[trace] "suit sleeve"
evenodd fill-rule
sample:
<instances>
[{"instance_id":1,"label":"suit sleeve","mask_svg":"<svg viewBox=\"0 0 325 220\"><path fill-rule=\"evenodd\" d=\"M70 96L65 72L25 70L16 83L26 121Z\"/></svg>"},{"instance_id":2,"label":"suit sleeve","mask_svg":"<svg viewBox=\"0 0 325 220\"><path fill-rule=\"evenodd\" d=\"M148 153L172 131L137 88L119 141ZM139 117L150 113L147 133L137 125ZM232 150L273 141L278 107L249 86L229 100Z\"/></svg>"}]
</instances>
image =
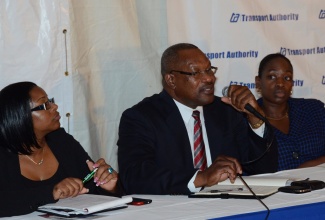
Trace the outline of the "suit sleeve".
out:
<instances>
[{"instance_id":1,"label":"suit sleeve","mask_svg":"<svg viewBox=\"0 0 325 220\"><path fill-rule=\"evenodd\" d=\"M251 144L250 144L248 161L244 164L244 171L251 175L255 174L268 173L272 173L277 171L278 167L278 147L276 139L273 130L272 126L266 122L263 138L259 137L248 125L248 136L249 134Z\"/></svg>"},{"instance_id":2,"label":"suit sleeve","mask_svg":"<svg viewBox=\"0 0 325 220\"><path fill-rule=\"evenodd\" d=\"M146 117L141 113L134 109L128 109L123 114L120 121L118 147L118 161L121 181L127 194L188 194L190 193L187 187L188 182L194 174L196 170L185 171L185 168L178 166L171 166L178 158L173 158L166 149L167 148L175 145L175 143L171 144L164 135L168 132L162 128L157 128L159 123L160 127L165 126L164 122L153 122L151 117ZM160 131L158 139L157 131L156 128ZM156 117L159 121L162 117Z\"/></svg>"},{"instance_id":3,"label":"suit sleeve","mask_svg":"<svg viewBox=\"0 0 325 220\"><path fill-rule=\"evenodd\" d=\"M227 155L238 159L242 166L244 173L249 175L273 172L277 171L277 148L274 136L270 129L273 129L266 124L263 137L261 137L254 132L249 125L245 114L237 111L230 106L223 103L219 97L216 97L215 102L210 105L205 106L204 110L207 132L212 160L214 160L220 155ZM267 147L271 144L270 148Z\"/></svg>"}]
</instances>

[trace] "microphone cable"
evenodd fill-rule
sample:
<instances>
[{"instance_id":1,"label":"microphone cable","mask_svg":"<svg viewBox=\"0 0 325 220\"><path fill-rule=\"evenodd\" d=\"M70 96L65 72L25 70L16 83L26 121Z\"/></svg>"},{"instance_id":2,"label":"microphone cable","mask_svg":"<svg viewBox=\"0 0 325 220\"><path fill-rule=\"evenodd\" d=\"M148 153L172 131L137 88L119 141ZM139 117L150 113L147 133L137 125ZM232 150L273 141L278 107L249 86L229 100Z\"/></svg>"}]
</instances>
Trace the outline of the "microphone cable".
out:
<instances>
[{"instance_id":1,"label":"microphone cable","mask_svg":"<svg viewBox=\"0 0 325 220\"><path fill-rule=\"evenodd\" d=\"M236 175L238 176L244 185L253 195L266 209L267 210L267 214L265 218L265 220L267 220L269 216L270 212L270 209L266 205L255 193L248 185L244 179L243 178L241 174Z\"/></svg>"},{"instance_id":2,"label":"microphone cable","mask_svg":"<svg viewBox=\"0 0 325 220\"><path fill-rule=\"evenodd\" d=\"M273 130L271 135L270 135L272 139L270 140L272 141L268 141L267 139L266 147L265 151L259 156L256 158L252 160L241 163L244 166L249 165L259 160L266 155L272 145L274 141L274 137ZM273 128L267 129L266 133L267 132L270 132L268 131L272 129Z\"/></svg>"},{"instance_id":3,"label":"microphone cable","mask_svg":"<svg viewBox=\"0 0 325 220\"><path fill-rule=\"evenodd\" d=\"M266 148L266 149L261 155L254 159L243 163L240 163L244 166L249 165L259 160L266 155L267 151L268 152L274 141L274 134L272 128L272 126L266 118L262 115L254 108L248 103L244 106L245 109L261 120L271 128L269 129L266 128L266 132L272 132L271 136L272 138L269 142L267 139ZM228 91L230 86L225 86L222 90L222 94L224 97L228 97Z\"/></svg>"}]
</instances>

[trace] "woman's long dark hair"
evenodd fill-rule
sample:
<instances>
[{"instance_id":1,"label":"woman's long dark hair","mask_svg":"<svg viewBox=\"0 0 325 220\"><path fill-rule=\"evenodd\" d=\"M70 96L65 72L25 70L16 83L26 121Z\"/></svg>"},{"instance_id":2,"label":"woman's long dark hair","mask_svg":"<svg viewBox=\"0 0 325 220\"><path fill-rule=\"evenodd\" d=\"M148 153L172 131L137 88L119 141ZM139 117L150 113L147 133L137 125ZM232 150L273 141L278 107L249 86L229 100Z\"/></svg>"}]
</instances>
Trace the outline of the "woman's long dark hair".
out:
<instances>
[{"instance_id":1,"label":"woman's long dark hair","mask_svg":"<svg viewBox=\"0 0 325 220\"><path fill-rule=\"evenodd\" d=\"M32 147L41 148L37 142L36 136L34 132L30 102L31 104L30 96L30 92L37 84L30 82L18 82L7 86L0 91L0 147L6 149L6 150L16 154L21 154L30 155L32 152Z\"/></svg>"}]
</instances>

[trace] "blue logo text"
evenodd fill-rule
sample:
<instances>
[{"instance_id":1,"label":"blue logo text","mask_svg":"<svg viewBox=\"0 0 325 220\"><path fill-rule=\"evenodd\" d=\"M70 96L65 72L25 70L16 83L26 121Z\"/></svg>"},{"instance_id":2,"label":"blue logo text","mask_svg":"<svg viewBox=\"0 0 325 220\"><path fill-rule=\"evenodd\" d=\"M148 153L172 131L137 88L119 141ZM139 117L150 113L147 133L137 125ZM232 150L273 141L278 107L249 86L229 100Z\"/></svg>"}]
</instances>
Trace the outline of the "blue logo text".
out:
<instances>
[{"instance_id":1,"label":"blue logo text","mask_svg":"<svg viewBox=\"0 0 325 220\"><path fill-rule=\"evenodd\" d=\"M319 19L325 19L325 10L321 10L319 15Z\"/></svg>"}]
</instances>

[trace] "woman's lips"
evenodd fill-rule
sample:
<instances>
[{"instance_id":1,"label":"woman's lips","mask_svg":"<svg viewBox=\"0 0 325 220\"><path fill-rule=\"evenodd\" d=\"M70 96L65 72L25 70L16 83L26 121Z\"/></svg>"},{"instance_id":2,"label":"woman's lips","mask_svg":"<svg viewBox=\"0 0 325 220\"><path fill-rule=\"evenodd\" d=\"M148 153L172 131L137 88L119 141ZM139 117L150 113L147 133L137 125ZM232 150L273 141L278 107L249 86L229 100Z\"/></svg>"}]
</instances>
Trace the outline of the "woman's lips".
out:
<instances>
[{"instance_id":1,"label":"woman's lips","mask_svg":"<svg viewBox=\"0 0 325 220\"><path fill-rule=\"evenodd\" d=\"M284 97L286 94L287 93L283 90L277 90L276 92L275 90L275 95L278 97Z\"/></svg>"},{"instance_id":2,"label":"woman's lips","mask_svg":"<svg viewBox=\"0 0 325 220\"><path fill-rule=\"evenodd\" d=\"M60 120L61 117L60 114L57 114L54 118L54 120Z\"/></svg>"}]
</instances>

